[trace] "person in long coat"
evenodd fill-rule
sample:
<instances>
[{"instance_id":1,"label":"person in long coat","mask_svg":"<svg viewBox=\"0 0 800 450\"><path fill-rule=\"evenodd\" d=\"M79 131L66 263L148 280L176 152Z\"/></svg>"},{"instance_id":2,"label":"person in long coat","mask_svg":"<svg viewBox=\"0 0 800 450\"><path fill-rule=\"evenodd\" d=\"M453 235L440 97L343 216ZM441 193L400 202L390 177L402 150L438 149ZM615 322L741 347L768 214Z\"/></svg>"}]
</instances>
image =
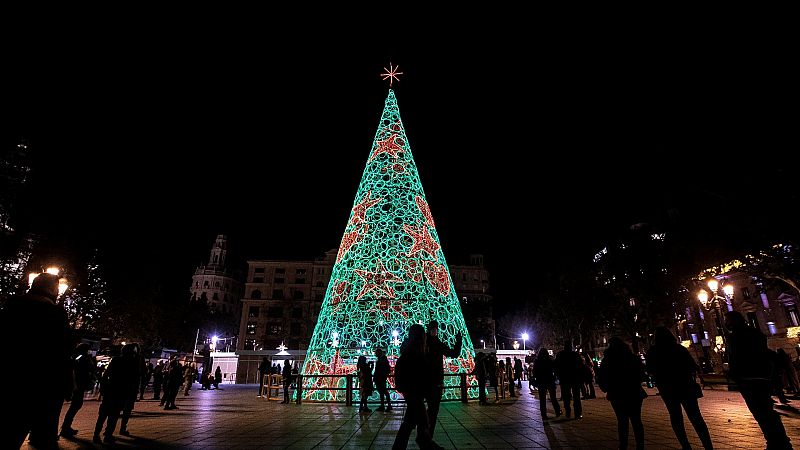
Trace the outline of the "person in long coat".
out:
<instances>
[{"instance_id":1,"label":"person in long coat","mask_svg":"<svg viewBox=\"0 0 800 450\"><path fill-rule=\"evenodd\" d=\"M679 344L676 338L668 328L662 326L655 329L654 337L655 343L650 348L646 356L646 364L647 372L653 377L656 386L669 414L672 427L679 442L684 449L691 448L685 429L682 407L702 442L704 449L709 450L713 448L708 428L699 408L698 398L702 396L701 388L695 379L695 374L700 373L700 368L687 349Z\"/></svg>"},{"instance_id":2,"label":"person in long coat","mask_svg":"<svg viewBox=\"0 0 800 450\"><path fill-rule=\"evenodd\" d=\"M601 389L607 393L607 398L610 402L617 418L619 445L620 450L627 449L628 441L629 421L633 428L637 450L642 450L644 446L644 429L641 417L642 402L647 395L642 386L644 371L641 360L633 353L628 345L618 337L612 337L609 341L609 345L605 352L599 368L598 383Z\"/></svg>"}]
</instances>

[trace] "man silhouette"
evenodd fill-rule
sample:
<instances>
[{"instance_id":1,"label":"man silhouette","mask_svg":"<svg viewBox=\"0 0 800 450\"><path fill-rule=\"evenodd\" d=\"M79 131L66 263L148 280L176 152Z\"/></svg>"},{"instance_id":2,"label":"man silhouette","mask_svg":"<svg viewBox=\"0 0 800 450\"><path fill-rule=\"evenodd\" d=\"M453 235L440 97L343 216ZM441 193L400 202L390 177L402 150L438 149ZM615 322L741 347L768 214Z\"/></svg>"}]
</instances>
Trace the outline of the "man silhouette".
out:
<instances>
[{"instance_id":1,"label":"man silhouette","mask_svg":"<svg viewBox=\"0 0 800 450\"><path fill-rule=\"evenodd\" d=\"M461 351L462 343L462 334L457 332L455 348L451 348L438 338L438 322L432 319L427 326L426 349L426 358L433 377L431 386L424 395L428 407L429 433L433 437L443 390L443 382L444 378L443 369L443 357L445 356L453 358L458 357Z\"/></svg>"}]
</instances>

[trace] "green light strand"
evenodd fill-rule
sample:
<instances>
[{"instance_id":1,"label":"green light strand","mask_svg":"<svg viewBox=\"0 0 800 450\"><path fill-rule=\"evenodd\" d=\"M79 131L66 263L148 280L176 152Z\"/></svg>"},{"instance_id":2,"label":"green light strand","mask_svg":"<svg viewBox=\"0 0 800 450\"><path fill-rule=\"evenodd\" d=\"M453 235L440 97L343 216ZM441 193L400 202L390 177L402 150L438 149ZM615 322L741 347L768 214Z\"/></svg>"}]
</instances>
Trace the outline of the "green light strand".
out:
<instances>
[{"instance_id":1,"label":"green light strand","mask_svg":"<svg viewBox=\"0 0 800 450\"><path fill-rule=\"evenodd\" d=\"M362 355L374 361L374 348L384 348L393 367L409 325L416 323L425 324L434 319L439 323L441 339L453 347L457 332L466 337L459 357L446 360L445 373L470 373L474 366L474 353L456 294L401 120L394 93L390 88L381 119L342 240L329 284L303 367L303 398L312 401L343 401L345 381L344 377L320 378L308 375L343 375L355 373L357 358ZM459 386L459 377L445 377L445 399L460 399L460 390L447 388ZM477 398L477 382L471 375L468 379L470 398Z\"/></svg>"}]
</instances>

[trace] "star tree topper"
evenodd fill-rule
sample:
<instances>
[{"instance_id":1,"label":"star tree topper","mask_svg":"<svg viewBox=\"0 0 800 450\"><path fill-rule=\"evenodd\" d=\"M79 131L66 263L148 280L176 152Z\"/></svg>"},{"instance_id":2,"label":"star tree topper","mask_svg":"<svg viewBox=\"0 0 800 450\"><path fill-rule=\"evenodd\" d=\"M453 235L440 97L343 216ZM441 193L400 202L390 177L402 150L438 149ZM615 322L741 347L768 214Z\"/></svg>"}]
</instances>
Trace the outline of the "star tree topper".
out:
<instances>
[{"instance_id":1,"label":"star tree topper","mask_svg":"<svg viewBox=\"0 0 800 450\"><path fill-rule=\"evenodd\" d=\"M399 82L398 75L403 75L403 72L397 72L399 65L393 67L391 61L388 69L384 67L385 72L380 75L384 81L388 79L390 82L390 88L394 79Z\"/></svg>"}]
</instances>

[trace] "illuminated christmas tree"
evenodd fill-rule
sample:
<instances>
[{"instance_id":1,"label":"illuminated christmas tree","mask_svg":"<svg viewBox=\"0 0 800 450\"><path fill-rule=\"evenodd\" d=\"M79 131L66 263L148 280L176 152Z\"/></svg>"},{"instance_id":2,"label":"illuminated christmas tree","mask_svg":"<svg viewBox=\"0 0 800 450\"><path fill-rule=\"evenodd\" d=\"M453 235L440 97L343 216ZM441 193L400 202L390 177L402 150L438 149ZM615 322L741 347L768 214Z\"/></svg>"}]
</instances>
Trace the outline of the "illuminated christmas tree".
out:
<instances>
[{"instance_id":1,"label":"illuminated christmas tree","mask_svg":"<svg viewBox=\"0 0 800 450\"><path fill-rule=\"evenodd\" d=\"M453 347L457 332L466 337L459 358L447 359L445 373L469 373L474 367L474 353L433 220L401 120L394 93L390 88L382 116L343 237L303 368L303 399L315 401L344 400L344 391L334 389L346 386L344 377L314 377L309 375L342 375L356 372L357 357L364 355L372 361L375 348L384 348L392 366L399 355L399 347L410 325L417 323L426 324L433 319L439 321L441 339ZM460 398L459 389L445 389L445 398ZM459 386L459 377L445 377L446 386ZM472 376L468 378L471 385L478 386ZM470 389L470 396L476 396L476 389Z\"/></svg>"}]
</instances>

